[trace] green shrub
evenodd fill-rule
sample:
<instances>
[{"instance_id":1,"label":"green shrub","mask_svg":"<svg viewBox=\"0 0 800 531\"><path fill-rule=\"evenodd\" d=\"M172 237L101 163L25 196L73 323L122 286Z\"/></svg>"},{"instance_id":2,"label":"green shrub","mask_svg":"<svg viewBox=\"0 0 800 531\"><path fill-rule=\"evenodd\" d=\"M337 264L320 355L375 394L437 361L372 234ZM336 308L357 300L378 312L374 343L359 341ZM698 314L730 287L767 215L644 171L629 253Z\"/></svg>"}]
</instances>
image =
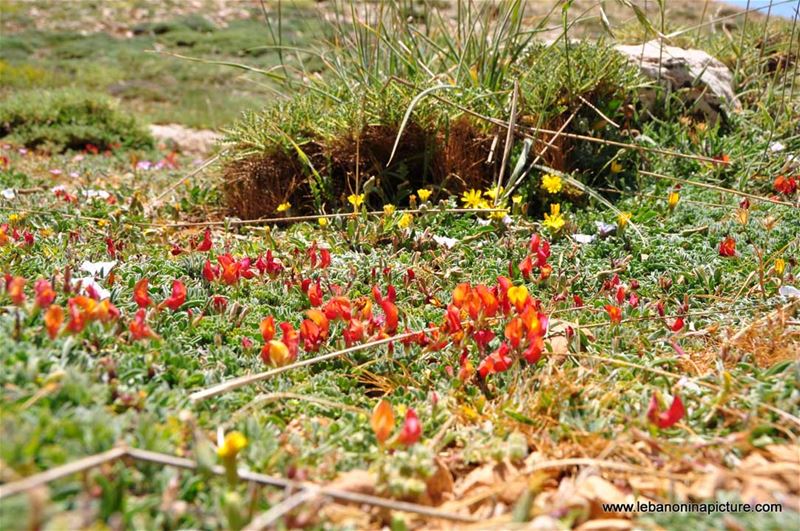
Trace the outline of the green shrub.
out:
<instances>
[{"instance_id":1,"label":"green shrub","mask_svg":"<svg viewBox=\"0 0 800 531\"><path fill-rule=\"evenodd\" d=\"M146 148L154 146L152 138L135 117L120 110L112 100L102 94L66 89L54 90L34 90L18 92L0 103L0 138L32 148L43 147L55 151L62 151L70 149L82 149L89 143L101 149L106 149L118 146L128 148Z\"/></svg>"}]
</instances>

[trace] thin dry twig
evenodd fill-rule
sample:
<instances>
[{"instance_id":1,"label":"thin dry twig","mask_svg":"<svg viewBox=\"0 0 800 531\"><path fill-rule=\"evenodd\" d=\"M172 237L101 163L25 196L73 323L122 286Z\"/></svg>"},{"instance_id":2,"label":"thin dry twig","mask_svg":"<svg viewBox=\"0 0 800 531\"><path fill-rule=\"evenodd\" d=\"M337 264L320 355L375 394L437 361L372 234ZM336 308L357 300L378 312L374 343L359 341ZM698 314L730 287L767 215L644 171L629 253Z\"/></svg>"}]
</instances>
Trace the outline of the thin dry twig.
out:
<instances>
[{"instance_id":1,"label":"thin dry twig","mask_svg":"<svg viewBox=\"0 0 800 531\"><path fill-rule=\"evenodd\" d=\"M4 485L0 485L0 499L2 499L26 492L45 485L51 482L74 474L88 470L109 462L114 461L126 455L127 449L123 447L116 447L107 451L82 458L78 460Z\"/></svg>"},{"instance_id":2,"label":"thin dry twig","mask_svg":"<svg viewBox=\"0 0 800 531\"><path fill-rule=\"evenodd\" d=\"M314 498L318 495L318 489L314 487L309 487L286 498L282 501L265 512L254 517L244 529L244 531L260 531L268 528L274 524L287 513L306 502Z\"/></svg>"},{"instance_id":3,"label":"thin dry twig","mask_svg":"<svg viewBox=\"0 0 800 531\"><path fill-rule=\"evenodd\" d=\"M705 188L749 198L750 199L797 208L792 203L758 195L723 187L717 185L690 180L643 170L639 170L640 174L651 176L676 182L683 184Z\"/></svg>"},{"instance_id":4,"label":"thin dry twig","mask_svg":"<svg viewBox=\"0 0 800 531\"><path fill-rule=\"evenodd\" d=\"M421 333L425 333L435 330L435 327L430 327L423 330L396 335L391 337L358 345L312 358L305 359L285 366L258 373L235 378L201 390L191 394L189 398L192 403L196 403L241 387L261 381L290 370L343 356L349 354L409 338Z\"/></svg>"}]
</instances>

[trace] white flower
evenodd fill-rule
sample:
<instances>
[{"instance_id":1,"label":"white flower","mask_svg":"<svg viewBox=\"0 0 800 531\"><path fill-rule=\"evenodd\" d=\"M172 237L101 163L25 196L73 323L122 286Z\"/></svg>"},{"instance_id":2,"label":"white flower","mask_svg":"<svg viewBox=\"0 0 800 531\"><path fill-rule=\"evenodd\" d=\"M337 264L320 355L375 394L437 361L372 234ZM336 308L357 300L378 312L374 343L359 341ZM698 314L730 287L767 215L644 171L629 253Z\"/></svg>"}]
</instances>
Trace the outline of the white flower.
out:
<instances>
[{"instance_id":1,"label":"white flower","mask_svg":"<svg viewBox=\"0 0 800 531\"><path fill-rule=\"evenodd\" d=\"M99 262L84 261L80 266L80 270L89 273L93 277L105 278L109 274L111 270L117 263L117 261Z\"/></svg>"},{"instance_id":2,"label":"white flower","mask_svg":"<svg viewBox=\"0 0 800 531\"><path fill-rule=\"evenodd\" d=\"M438 236L434 235L433 240L440 245L447 247L449 249L454 247L458 242L456 239L442 236Z\"/></svg>"},{"instance_id":3,"label":"white flower","mask_svg":"<svg viewBox=\"0 0 800 531\"><path fill-rule=\"evenodd\" d=\"M785 146L783 143L779 142L775 142L771 143L769 147L770 151L775 152L779 152L785 150Z\"/></svg>"},{"instance_id":4,"label":"white flower","mask_svg":"<svg viewBox=\"0 0 800 531\"><path fill-rule=\"evenodd\" d=\"M795 298L800 298L800 290L799 290L793 286L789 285L783 285L779 290L779 294L784 297L792 299Z\"/></svg>"},{"instance_id":5,"label":"white flower","mask_svg":"<svg viewBox=\"0 0 800 531\"><path fill-rule=\"evenodd\" d=\"M11 200L15 198L16 194L14 190L10 188L7 188L0 191L0 195L5 199Z\"/></svg>"},{"instance_id":6,"label":"white flower","mask_svg":"<svg viewBox=\"0 0 800 531\"><path fill-rule=\"evenodd\" d=\"M63 192L67 189L65 185L61 184L63 185L58 185L54 187L51 188L51 192L55 193L59 192Z\"/></svg>"},{"instance_id":7,"label":"white flower","mask_svg":"<svg viewBox=\"0 0 800 531\"><path fill-rule=\"evenodd\" d=\"M587 244L593 242L595 239L595 235L578 234L574 234L573 236L574 240L581 244Z\"/></svg>"},{"instance_id":8,"label":"white flower","mask_svg":"<svg viewBox=\"0 0 800 531\"><path fill-rule=\"evenodd\" d=\"M82 191L82 195L88 199L92 199L97 198L104 200L108 199L111 195L109 193L103 190L98 190L89 189Z\"/></svg>"},{"instance_id":9,"label":"white flower","mask_svg":"<svg viewBox=\"0 0 800 531\"><path fill-rule=\"evenodd\" d=\"M105 288L98 283L94 277L84 277L86 278L76 279L73 280L73 286L77 289L82 289L84 290L91 286L95 291L101 300L106 299L110 297L110 291Z\"/></svg>"}]
</instances>

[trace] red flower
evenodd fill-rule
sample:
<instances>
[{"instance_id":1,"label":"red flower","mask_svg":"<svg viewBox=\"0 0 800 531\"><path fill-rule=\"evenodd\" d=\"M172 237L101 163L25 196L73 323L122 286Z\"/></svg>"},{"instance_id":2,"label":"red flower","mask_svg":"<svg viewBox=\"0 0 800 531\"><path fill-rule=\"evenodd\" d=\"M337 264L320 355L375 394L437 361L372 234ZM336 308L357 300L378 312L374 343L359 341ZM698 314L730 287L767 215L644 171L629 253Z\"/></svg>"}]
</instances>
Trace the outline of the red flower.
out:
<instances>
[{"instance_id":1,"label":"red flower","mask_svg":"<svg viewBox=\"0 0 800 531\"><path fill-rule=\"evenodd\" d=\"M324 249L320 249L320 267L324 269L330 265L331 261L331 252L326 248L322 248Z\"/></svg>"},{"instance_id":2,"label":"red flower","mask_svg":"<svg viewBox=\"0 0 800 531\"><path fill-rule=\"evenodd\" d=\"M215 280L219 274L219 267L215 265L212 265L210 261L206 259L202 272L203 276L206 281L211 282Z\"/></svg>"},{"instance_id":3,"label":"red flower","mask_svg":"<svg viewBox=\"0 0 800 531\"><path fill-rule=\"evenodd\" d=\"M163 302L163 305L169 308L173 311L177 311L185 302L187 293L185 285L179 280L174 280L172 284L172 289L171 296Z\"/></svg>"},{"instance_id":4,"label":"red flower","mask_svg":"<svg viewBox=\"0 0 800 531\"><path fill-rule=\"evenodd\" d=\"M647 415L648 419L657 426L662 429L668 428L676 424L685 414L685 408L679 396L675 395L672 403L667 411L661 412L657 394L653 394L648 408Z\"/></svg>"},{"instance_id":5,"label":"red flower","mask_svg":"<svg viewBox=\"0 0 800 531\"><path fill-rule=\"evenodd\" d=\"M453 334L461 330L462 329L460 315L460 311L454 304L450 304L447 308L445 316L445 329L448 333Z\"/></svg>"},{"instance_id":6,"label":"red flower","mask_svg":"<svg viewBox=\"0 0 800 531\"><path fill-rule=\"evenodd\" d=\"M329 322L322 311L314 309L307 311L308 318L301 323L299 336L303 341L305 350L309 352L314 352L318 350L321 345L327 338L329 331Z\"/></svg>"},{"instance_id":7,"label":"red flower","mask_svg":"<svg viewBox=\"0 0 800 531\"><path fill-rule=\"evenodd\" d=\"M326 303L323 310L326 316L330 320L338 320L348 321L351 317L351 302L345 297L334 297Z\"/></svg>"},{"instance_id":8,"label":"red flower","mask_svg":"<svg viewBox=\"0 0 800 531\"><path fill-rule=\"evenodd\" d=\"M533 264L532 259L529 254L518 266L520 273L526 280L529 279L533 269Z\"/></svg>"},{"instance_id":9,"label":"red flower","mask_svg":"<svg viewBox=\"0 0 800 531\"><path fill-rule=\"evenodd\" d=\"M604 306L604 308L608 314L612 324L619 324L622 319L622 312L620 308L613 305L608 304Z\"/></svg>"},{"instance_id":10,"label":"red flower","mask_svg":"<svg viewBox=\"0 0 800 531\"><path fill-rule=\"evenodd\" d=\"M532 365L537 363L541 357L544 349L544 341L542 336L538 335L531 337L529 347L524 351L523 356L528 363Z\"/></svg>"},{"instance_id":11,"label":"red flower","mask_svg":"<svg viewBox=\"0 0 800 531\"><path fill-rule=\"evenodd\" d=\"M282 322L279 326L282 331L282 341L286 346L288 350L290 361L293 361L297 359L299 344L299 333L294 329L290 323L286 322Z\"/></svg>"},{"instance_id":12,"label":"red flower","mask_svg":"<svg viewBox=\"0 0 800 531\"><path fill-rule=\"evenodd\" d=\"M782 175L776 178L774 182L774 186L775 190L785 195L791 195L796 191L798 187L797 180L793 177L786 177Z\"/></svg>"},{"instance_id":13,"label":"red flower","mask_svg":"<svg viewBox=\"0 0 800 531\"><path fill-rule=\"evenodd\" d=\"M398 310L394 303L385 298L380 304L385 315L385 323L384 328L385 332L391 334L396 331L398 324Z\"/></svg>"},{"instance_id":14,"label":"red flower","mask_svg":"<svg viewBox=\"0 0 800 531\"><path fill-rule=\"evenodd\" d=\"M626 296L625 287L621 285L617 287L617 288L615 297L618 304L622 304L624 301Z\"/></svg>"},{"instance_id":15,"label":"red flower","mask_svg":"<svg viewBox=\"0 0 800 531\"><path fill-rule=\"evenodd\" d=\"M478 368L481 377L484 378L489 375L506 371L511 365L513 361L508 355L510 348L507 343L502 343L498 349L489 356L482 360Z\"/></svg>"},{"instance_id":16,"label":"red flower","mask_svg":"<svg viewBox=\"0 0 800 531\"><path fill-rule=\"evenodd\" d=\"M512 347L517 348L519 347L523 336L523 321L519 317L515 317L506 324L504 334L506 338L510 343Z\"/></svg>"},{"instance_id":17,"label":"red flower","mask_svg":"<svg viewBox=\"0 0 800 531\"><path fill-rule=\"evenodd\" d=\"M217 259L220 266L220 280L227 285L232 285L237 284L240 276L241 264L237 261L229 254L223 254Z\"/></svg>"},{"instance_id":18,"label":"red flower","mask_svg":"<svg viewBox=\"0 0 800 531\"><path fill-rule=\"evenodd\" d=\"M212 249L213 243L211 237L211 232L209 228L206 228L204 234L203 239L194 249L201 252L206 252Z\"/></svg>"},{"instance_id":19,"label":"red flower","mask_svg":"<svg viewBox=\"0 0 800 531\"><path fill-rule=\"evenodd\" d=\"M309 287L307 291L307 295L312 306L316 307L321 305L323 301L322 291L319 282L309 284Z\"/></svg>"},{"instance_id":20,"label":"red flower","mask_svg":"<svg viewBox=\"0 0 800 531\"><path fill-rule=\"evenodd\" d=\"M211 300L211 305L217 312L221 312L225 310L228 302L226 297L219 295L214 295Z\"/></svg>"},{"instance_id":21,"label":"red flower","mask_svg":"<svg viewBox=\"0 0 800 531\"><path fill-rule=\"evenodd\" d=\"M731 257L735 256L736 252L735 248L736 244L735 239L729 236L720 242L718 251L720 256L725 257Z\"/></svg>"},{"instance_id":22,"label":"red flower","mask_svg":"<svg viewBox=\"0 0 800 531\"><path fill-rule=\"evenodd\" d=\"M365 334L365 330L363 322L355 318L351 318L346 327L342 332L345 342L346 347L351 347L357 342L359 342L363 340Z\"/></svg>"},{"instance_id":23,"label":"red flower","mask_svg":"<svg viewBox=\"0 0 800 531\"><path fill-rule=\"evenodd\" d=\"M40 308L47 308L53 303L56 297L56 292L54 291L50 282L45 279L38 279L35 283L34 287L35 295L35 303Z\"/></svg>"},{"instance_id":24,"label":"red flower","mask_svg":"<svg viewBox=\"0 0 800 531\"><path fill-rule=\"evenodd\" d=\"M152 302L149 296L148 290L148 286L149 280L146 278L142 278L135 284L133 296L135 303L141 308L145 308L149 306Z\"/></svg>"},{"instance_id":25,"label":"red flower","mask_svg":"<svg viewBox=\"0 0 800 531\"><path fill-rule=\"evenodd\" d=\"M398 441L407 446L413 445L421 438L422 432L421 424L417 415L414 409L410 408L407 411L400 433L398 435Z\"/></svg>"},{"instance_id":26,"label":"red flower","mask_svg":"<svg viewBox=\"0 0 800 531\"><path fill-rule=\"evenodd\" d=\"M671 327L670 327L673 332L677 332L681 330L684 326L684 321L683 317L678 317L674 322Z\"/></svg>"},{"instance_id":27,"label":"red flower","mask_svg":"<svg viewBox=\"0 0 800 531\"><path fill-rule=\"evenodd\" d=\"M156 335L146 323L146 312L145 308L140 308L136 313L133 320L129 325L129 330L133 339L138 340L156 337Z\"/></svg>"}]
</instances>

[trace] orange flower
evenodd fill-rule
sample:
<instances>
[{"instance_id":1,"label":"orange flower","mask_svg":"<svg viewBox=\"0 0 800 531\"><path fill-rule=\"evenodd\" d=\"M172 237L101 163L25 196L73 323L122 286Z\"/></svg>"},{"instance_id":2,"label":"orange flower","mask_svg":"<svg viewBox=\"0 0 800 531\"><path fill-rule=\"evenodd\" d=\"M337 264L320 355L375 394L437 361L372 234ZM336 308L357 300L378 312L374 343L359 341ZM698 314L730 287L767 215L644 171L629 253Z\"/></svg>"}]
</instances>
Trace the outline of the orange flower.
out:
<instances>
[{"instance_id":1,"label":"orange flower","mask_svg":"<svg viewBox=\"0 0 800 531\"><path fill-rule=\"evenodd\" d=\"M458 308L455 304L450 304L447 308L445 316L446 317L445 324L445 329L448 333L452 334L457 332L462 329L461 323L460 312Z\"/></svg>"},{"instance_id":2,"label":"orange flower","mask_svg":"<svg viewBox=\"0 0 800 531\"><path fill-rule=\"evenodd\" d=\"M68 312L70 319L67 325L68 330L75 333L81 332L84 328L86 324L86 318L77 300L80 297L78 297L68 299Z\"/></svg>"},{"instance_id":3,"label":"orange flower","mask_svg":"<svg viewBox=\"0 0 800 531\"><path fill-rule=\"evenodd\" d=\"M275 334L275 324L273 316L268 316L261 321L259 326L262 337L265 343L273 339Z\"/></svg>"},{"instance_id":4,"label":"orange flower","mask_svg":"<svg viewBox=\"0 0 800 531\"><path fill-rule=\"evenodd\" d=\"M346 328L342 332L345 342L346 347L351 347L357 342L363 341L365 330L363 322L355 318L351 318Z\"/></svg>"},{"instance_id":5,"label":"orange flower","mask_svg":"<svg viewBox=\"0 0 800 531\"><path fill-rule=\"evenodd\" d=\"M129 325L129 330L133 339L136 340L146 339L156 337L156 335L150 328L146 322L146 311L144 308L140 308L136 313L133 319Z\"/></svg>"},{"instance_id":6,"label":"orange flower","mask_svg":"<svg viewBox=\"0 0 800 531\"><path fill-rule=\"evenodd\" d=\"M288 350L291 362L297 359L299 343L299 333L294 329L290 323L286 322L282 322L279 326L282 331L282 341L286 346Z\"/></svg>"},{"instance_id":7,"label":"orange flower","mask_svg":"<svg viewBox=\"0 0 800 531\"><path fill-rule=\"evenodd\" d=\"M506 324L505 331L505 336L514 348L519 348L523 335L523 321L519 317L515 317Z\"/></svg>"},{"instance_id":8,"label":"orange flower","mask_svg":"<svg viewBox=\"0 0 800 531\"><path fill-rule=\"evenodd\" d=\"M24 288L26 281L23 277L17 276L7 281L7 291L12 303L18 306L22 305L25 300Z\"/></svg>"},{"instance_id":9,"label":"orange flower","mask_svg":"<svg viewBox=\"0 0 800 531\"><path fill-rule=\"evenodd\" d=\"M370 421L371 428L375 434L378 441L382 444L389 438L394 428L395 419L390 403L382 399L376 406L372 414Z\"/></svg>"},{"instance_id":10,"label":"orange flower","mask_svg":"<svg viewBox=\"0 0 800 531\"><path fill-rule=\"evenodd\" d=\"M509 369L513 361L508 355L510 348L507 343L502 343L498 349L489 356L482 360L478 368L479 374L483 378L491 374L503 372Z\"/></svg>"},{"instance_id":11,"label":"orange flower","mask_svg":"<svg viewBox=\"0 0 800 531\"><path fill-rule=\"evenodd\" d=\"M351 318L351 302L345 297L334 297L324 306L323 310L326 316L330 320L337 320L337 319L346 321Z\"/></svg>"},{"instance_id":12,"label":"orange flower","mask_svg":"<svg viewBox=\"0 0 800 531\"><path fill-rule=\"evenodd\" d=\"M471 285L468 283L461 283L456 286L453 292L452 300L454 305L459 308L461 308L466 300L467 296L471 291Z\"/></svg>"},{"instance_id":13,"label":"orange flower","mask_svg":"<svg viewBox=\"0 0 800 531\"><path fill-rule=\"evenodd\" d=\"M56 297L56 292L54 291L50 282L45 279L38 279L35 283L34 287L35 295L35 303L40 308L47 308L53 303Z\"/></svg>"},{"instance_id":14,"label":"orange flower","mask_svg":"<svg viewBox=\"0 0 800 531\"><path fill-rule=\"evenodd\" d=\"M301 323L299 335L303 341L305 350L311 352L317 351L328 335L329 329L329 323L323 312L311 309L307 314L310 317Z\"/></svg>"},{"instance_id":15,"label":"orange flower","mask_svg":"<svg viewBox=\"0 0 800 531\"><path fill-rule=\"evenodd\" d=\"M612 324L619 324L622 319L622 312L620 307L608 304L604 306L604 308L608 314Z\"/></svg>"},{"instance_id":16,"label":"orange flower","mask_svg":"<svg viewBox=\"0 0 800 531\"><path fill-rule=\"evenodd\" d=\"M307 295L312 306L316 307L322 304L323 298L321 287L319 283L311 283L308 289Z\"/></svg>"},{"instance_id":17,"label":"orange flower","mask_svg":"<svg viewBox=\"0 0 800 531\"><path fill-rule=\"evenodd\" d=\"M121 316L119 310L107 299L106 299L95 305L92 317L106 323L117 319Z\"/></svg>"},{"instance_id":18,"label":"orange flower","mask_svg":"<svg viewBox=\"0 0 800 531\"><path fill-rule=\"evenodd\" d=\"M480 300L482 309L483 316L491 318L495 316L499 308L499 302L494 294L486 285L479 285L475 287L475 291Z\"/></svg>"},{"instance_id":19,"label":"orange flower","mask_svg":"<svg viewBox=\"0 0 800 531\"><path fill-rule=\"evenodd\" d=\"M733 237L728 236L720 242L718 251L720 256L725 257L731 257L735 256L736 252L736 243Z\"/></svg>"},{"instance_id":20,"label":"orange flower","mask_svg":"<svg viewBox=\"0 0 800 531\"><path fill-rule=\"evenodd\" d=\"M149 306L152 302L149 296L148 290L148 286L149 280L146 278L142 278L135 284L133 298L137 305L141 308L145 308Z\"/></svg>"},{"instance_id":21,"label":"orange flower","mask_svg":"<svg viewBox=\"0 0 800 531\"><path fill-rule=\"evenodd\" d=\"M44 315L44 321L48 334L51 339L55 339L64 320L64 311L59 305L50 305Z\"/></svg>"}]
</instances>

